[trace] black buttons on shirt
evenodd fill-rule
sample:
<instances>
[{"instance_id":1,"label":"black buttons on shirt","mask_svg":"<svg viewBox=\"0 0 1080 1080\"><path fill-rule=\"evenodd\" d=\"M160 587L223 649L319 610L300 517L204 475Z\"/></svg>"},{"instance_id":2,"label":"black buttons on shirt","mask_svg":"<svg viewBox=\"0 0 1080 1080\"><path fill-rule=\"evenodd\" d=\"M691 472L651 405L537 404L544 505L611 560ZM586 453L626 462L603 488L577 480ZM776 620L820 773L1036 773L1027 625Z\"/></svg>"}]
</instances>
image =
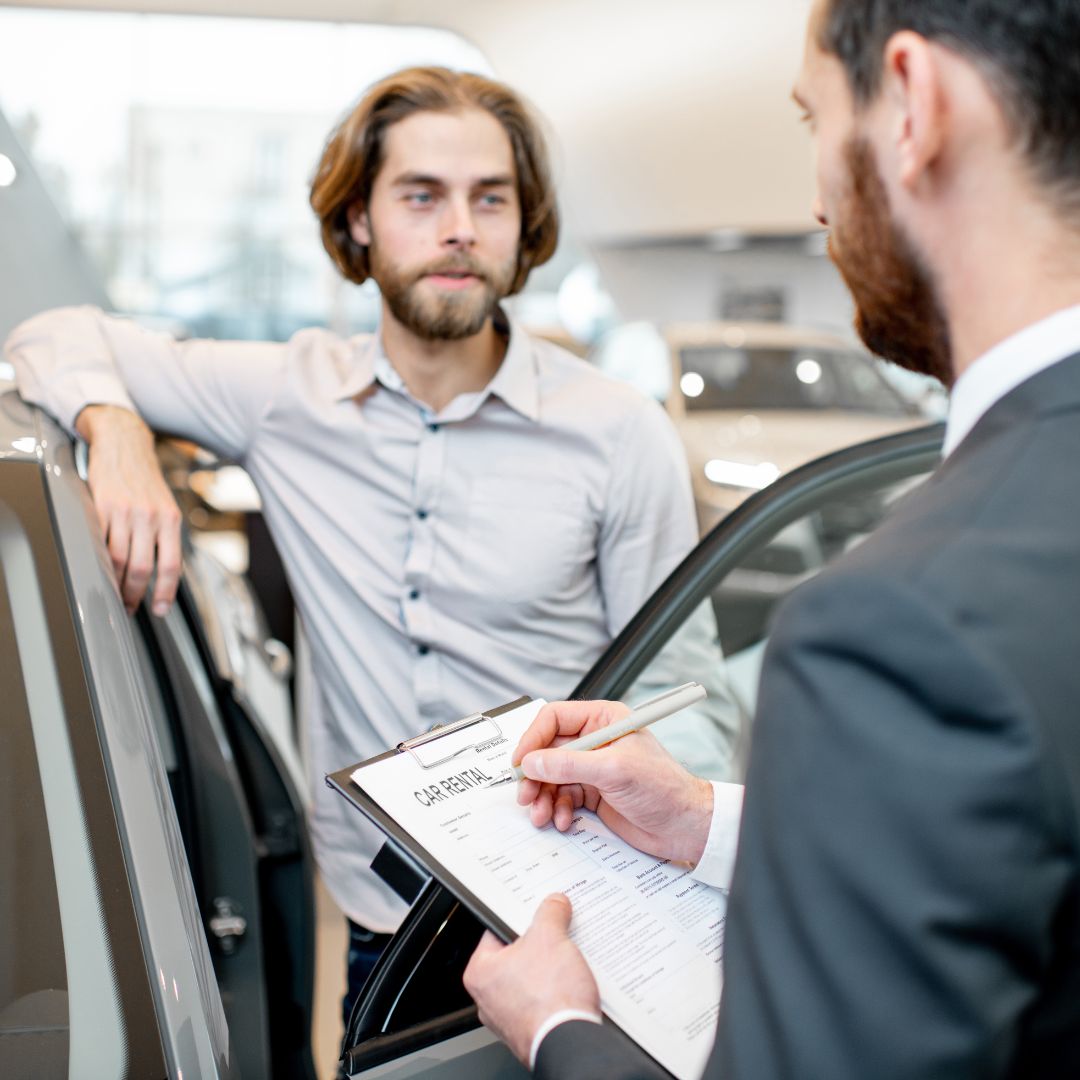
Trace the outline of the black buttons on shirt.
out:
<instances>
[{"instance_id":1,"label":"black buttons on shirt","mask_svg":"<svg viewBox=\"0 0 1080 1080\"><path fill-rule=\"evenodd\" d=\"M417 653L421 656L426 656L430 651L429 646L425 644L421 644L417 646Z\"/></svg>"},{"instance_id":2,"label":"black buttons on shirt","mask_svg":"<svg viewBox=\"0 0 1080 1080\"><path fill-rule=\"evenodd\" d=\"M441 426L437 423L433 422L428 424L428 428L429 432L433 433L437 433Z\"/></svg>"},{"instance_id":3,"label":"black buttons on shirt","mask_svg":"<svg viewBox=\"0 0 1080 1080\"><path fill-rule=\"evenodd\" d=\"M428 516L428 511L425 509L417 509L416 514L417 518L421 520L425 520Z\"/></svg>"},{"instance_id":4,"label":"black buttons on shirt","mask_svg":"<svg viewBox=\"0 0 1080 1080\"><path fill-rule=\"evenodd\" d=\"M409 600L417 600L420 596L420 591L416 588L410 589L409 596Z\"/></svg>"}]
</instances>

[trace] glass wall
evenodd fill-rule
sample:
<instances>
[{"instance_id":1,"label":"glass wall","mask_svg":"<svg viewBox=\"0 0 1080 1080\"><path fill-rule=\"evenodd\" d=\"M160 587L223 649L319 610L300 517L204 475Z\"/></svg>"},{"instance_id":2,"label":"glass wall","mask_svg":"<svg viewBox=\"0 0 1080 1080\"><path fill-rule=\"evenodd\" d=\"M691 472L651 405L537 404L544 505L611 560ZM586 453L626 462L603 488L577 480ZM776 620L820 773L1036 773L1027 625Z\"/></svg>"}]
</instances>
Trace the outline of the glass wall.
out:
<instances>
[{"instance_id":1,"label":"glass wall","mask_svg":"<svg viewBox=\"0 0 1080 1080\"><path fill-rule=\"evenodd\" d=\"M334 271L319 242L317 223L307 201L309 183L328 132L371 83L402 66L428 62L490 74L490 66L479 51L451 32L423 28L265 20L0 9L0 105L58 207L88 252L116 309L156 318L185 334L282 340L302 326L321 324L349 333L373 327L378 307L376 290L348 285Z\"/></svg>"}]
</instances>

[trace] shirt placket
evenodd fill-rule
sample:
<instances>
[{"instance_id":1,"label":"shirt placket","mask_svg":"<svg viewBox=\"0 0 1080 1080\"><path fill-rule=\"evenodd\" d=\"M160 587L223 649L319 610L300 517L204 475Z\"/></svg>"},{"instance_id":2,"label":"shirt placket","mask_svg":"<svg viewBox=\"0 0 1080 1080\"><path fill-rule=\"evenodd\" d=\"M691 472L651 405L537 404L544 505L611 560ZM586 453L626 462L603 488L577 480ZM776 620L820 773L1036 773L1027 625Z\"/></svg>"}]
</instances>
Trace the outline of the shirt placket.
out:
<instances>
[{"instance_id":1,"label":"shirt placket","mask_svg":"<svg viewBox=\"0 0 1080 1080\"><path fill-rule=\"evenodd\" d=\"M414 695L421 721L432 723L445 721L446 717L439 715L439 668L441 661L429 593L431 575L440 534L439 497L443 487L446 437L444 425L425 417L417 451L413 490L411 541L407 548L403 579L405 592L403 603L406 629L414 646Z\"/></svg>"}]
</instances>

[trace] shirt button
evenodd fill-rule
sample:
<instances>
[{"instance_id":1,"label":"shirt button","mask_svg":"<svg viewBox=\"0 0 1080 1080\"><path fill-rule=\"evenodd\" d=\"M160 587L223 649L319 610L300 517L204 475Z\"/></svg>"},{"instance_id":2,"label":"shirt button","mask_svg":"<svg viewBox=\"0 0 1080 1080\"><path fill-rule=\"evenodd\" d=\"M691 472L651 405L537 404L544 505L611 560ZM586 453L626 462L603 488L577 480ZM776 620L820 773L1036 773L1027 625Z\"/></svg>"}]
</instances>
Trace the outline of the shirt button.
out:
<instances>
[{"instance_id":1,"label":"shirt button","mask_svg":"<svg viewBox=\"0 0 1080 1080\"><path fill-rule=\"evenodd\" d=\"M421 656L426 656L430 651L429 646L425 644L421 644L417 646L417 653Z\"/></svg>"},{"instance_id":2,"label":"shirt button","mask_svg":"<svg viewBox=\"0 0 1080 1080\"><path fill-rule=\"evenodd\" d=\"M420 596L420 592L417 588L412 588L409 593L409 599L413 600L417 600Z\"/></svg>"},{"instance_id":3,"label":"shirt button","mask_svg":"<svg viewBox=\"0 0 1080 1080\"><path fill-rule=\"evenodd\" d=\"M423 520L428 517L428 511L425 509L419 509L415 512L418 519Z\"/></svg>"},{"instance_id":4,"label":"shirt button","mask_svg":"<svg viewBox=\"0 0 1080 1080\"><path fill-rule=\"evenodd\" d=\"M432 433L436 433L439 431L440 425L433 422L428 425L428 430Z\"/></svg>"}]
</instances>

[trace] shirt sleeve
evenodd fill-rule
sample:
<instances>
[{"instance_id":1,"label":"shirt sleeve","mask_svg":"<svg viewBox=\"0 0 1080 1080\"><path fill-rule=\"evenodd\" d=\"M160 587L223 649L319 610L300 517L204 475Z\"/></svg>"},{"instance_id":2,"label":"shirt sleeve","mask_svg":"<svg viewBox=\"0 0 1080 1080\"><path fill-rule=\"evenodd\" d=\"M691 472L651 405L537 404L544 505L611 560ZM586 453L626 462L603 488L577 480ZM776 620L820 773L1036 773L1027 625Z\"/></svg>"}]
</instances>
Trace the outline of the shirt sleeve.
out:
<instances>
[{"instance_id":1,"label":"shirt sleeve","mask_svg":"<svg viewBox=\"0 0 1080 1080\"><path fill-rule=\"evenodd\" d=\"M644 399L624 423L612 455L612 467L598 549L599 578L604 600L609 633L615 637L649 596L696 544L697 531L688 469L684 450L672 423L661 407L650 399Z\"/></svg>"},{"instance_id":2,"label":"shirt sleeve","mask_svg":"<svg viewBox=\"0 0 1080 1080\"><path fill-rule=\"evenodd\" d=\"M730 886L735 860L742 811L744 788L739 784L713 781L712 785L713 791L713 814L705 850L691 876L713 887L727 890Z\"/></svg>"},{"instance_id":3,"label":"shirt sleeve","mask_svg":"<svg viewBox=\"0 0 1080 1080\"><path fill-rule=\"evenodd\" d=\"M127 319L106 315L97 308L84 306L56 309L39 314L16 327L5 344L5 354L14 367L20 395L50 412L71 432L82 409L91 404L112 404L137 411L153 429L190 439L226 457L243 460L260 421L280 384L288 346L278 344L197 340L178 342L167 333L148 330Z\"/></svg>"}]
</instances>

